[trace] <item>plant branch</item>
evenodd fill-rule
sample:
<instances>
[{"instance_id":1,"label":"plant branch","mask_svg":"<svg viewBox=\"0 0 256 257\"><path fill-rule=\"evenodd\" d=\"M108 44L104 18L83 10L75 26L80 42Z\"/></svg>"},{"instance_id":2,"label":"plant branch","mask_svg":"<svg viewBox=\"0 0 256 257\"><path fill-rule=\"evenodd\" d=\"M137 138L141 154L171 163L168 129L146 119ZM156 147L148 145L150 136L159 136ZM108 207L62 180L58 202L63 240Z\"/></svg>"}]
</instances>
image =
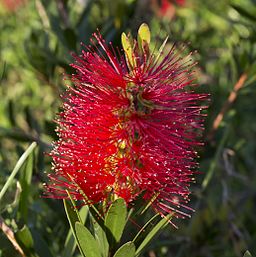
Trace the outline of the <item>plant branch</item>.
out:
<instances>
[{"instance_id":1,"label":"plant branch","mask_svg":"<svg viewBox=\"0 0 256 257\"><path fill-rule=\"evenodd\" d=\"M212 128L209 133L208 138L210 140L212 140L213 137L224 117L224 116L230 108L236 99L238 94L238 91L243 87L248 76L246 73L243 73L238 80L235 85L228 98L222 107L222 108L217 116L214 121L213 124Z\"/></svg>"},{"instance_id":2,"label":"plant branch","mask_svg":"<svg viewBox=\"0 0 256 257\"><path fill-rule=\"evenodd\" d=\"M22 249L16 240L14 234L12 230L4 221L2 217L0 217L0 228L14 247L19 253L22 257L25 257L25 255Z\"/></svg>"}]
</instances>

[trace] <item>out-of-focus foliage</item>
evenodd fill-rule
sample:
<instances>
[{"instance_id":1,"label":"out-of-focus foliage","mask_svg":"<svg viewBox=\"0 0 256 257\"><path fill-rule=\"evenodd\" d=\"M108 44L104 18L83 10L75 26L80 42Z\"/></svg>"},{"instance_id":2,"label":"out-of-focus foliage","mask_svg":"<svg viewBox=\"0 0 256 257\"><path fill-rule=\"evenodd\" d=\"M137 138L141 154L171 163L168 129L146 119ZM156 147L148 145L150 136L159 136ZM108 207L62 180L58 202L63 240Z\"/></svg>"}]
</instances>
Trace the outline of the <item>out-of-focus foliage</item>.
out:
<instances>
[{"instance_id":1,"label":"out-of-focus foliage","mask_svg":"<svg viewBox=\"0 0 256 257\"><path fill-rule=\"evenodd\" d=\"M62 80L63 72L72 73L72 69L68 65L72 60L70 52L79 52L81 48L80 41L88 45L92 33L98 28L106 39L120 46L120 36L122 31L133 33L144 20L148 23L154 36L153 43L159 46L168 33L170 38L169 43L178 42L187 42L189 51L198 50L192 57L199 62L198 76L200 86L198 90L211 93L211 104L206 122L207 126L205 133L206 145L200 152L201 156L200 163L202 173L198 174L196 184L192 186L194 194L191 205L196 211L190 220L178 222L179 230L167 227L157 240L153 241L144 256L193 257L242 256L248 248L252 256L256 254L256 204L256 107L255 102L256 94L256 0L230 0L212 1L188 0L179 6L177 1L170 1L168 8L163 11L160 0L62 0L50 1L44 0L16 1L16 8L8 8L7 2L14 1L0 0L0 100L0 190L6 182L19 157L31 141L36 141L38 146L23 165L0 202L0 221L13 230L26 256L68 256L67 252L79 257L79 251L73 249L72 238L61 201L41 198L43 188L42 184L46 181L45 170L50 171L50 159L43 153L49 151L51 141L56 139L53 120L60 104L59 96L65 89L66 82ZM242 74L246 74L247 78L236 99L225 112L223 120L217 130L209 137L215 118L227 101L229 95ZM14 257L19 255L4 233L0 230L0 257Z\"/></svg>"}]
</instances>

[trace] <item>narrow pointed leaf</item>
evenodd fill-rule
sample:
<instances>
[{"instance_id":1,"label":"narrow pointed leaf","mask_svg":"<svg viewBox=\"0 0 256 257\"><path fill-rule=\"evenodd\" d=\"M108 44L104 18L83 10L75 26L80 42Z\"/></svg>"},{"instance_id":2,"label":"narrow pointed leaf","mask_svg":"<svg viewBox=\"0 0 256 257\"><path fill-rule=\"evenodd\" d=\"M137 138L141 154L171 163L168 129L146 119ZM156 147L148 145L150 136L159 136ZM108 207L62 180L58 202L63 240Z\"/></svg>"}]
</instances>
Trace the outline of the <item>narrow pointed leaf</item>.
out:
<instances>
[{"instance_id":1,"label":"narrow pointed leaf","mask_svg":"<svg viewBox=\"0 0 256 257\"><path fill-rule=\"evenodd\" d=\"M127 210L125 202L122 198L118 198L120 199L115 200L113 204L110 206L106 216L105 223L107 236L110 246L113 246L120 241L126 222Z\"/></svg>"},{"instance_id":2,"label":"narrow pointed leaf","mask_svg":"<svg viewBox=\"0 0 256 257\"><path fill-rule=\"evenodd\" d=\"M82 251L78 242L78 239L75 232L75 226L76 222L80 222L80 219L77 214L75 210L74 209L67 200L63 200L65 210L70 226L70 227L75 238L77 242L80 252L82 253Z\"/></svg>"},{"instance_id":3,"label":"narrow pointed leaf","mask_svg":"<svg viewBox=\"0 0 256 257\"><path fill-rule=\"evenodd\" d=\"M16 164L14 168L6 182L0 192L0 201L6 192L8 188L11 184L15 176L23 164L31 153L32 153L36 146L37 145L36 142L33 142L22 155Z\"/></svg>"},{"instance_id":4,"label":"narrow pointed leaf","mask_svg":"<svg viewBox=\"0 0 256 257\"><path fill-rule=\"evenodd\" d=\"M137 242L137 240L139 240L142 235L143 234L147 233L148 230L149 232L150 227L151 227L155 226L153 225L153 221L158 217L159 217L159 214L155 214L152 218L148 220L145 224L140 230L135 237L134 236L133 242Z\"/></svg>"},{"instance_id":5,"label":"narrow pointed leaf","mask_svg":"<svg viewBox=\"0 0 256 257\"><path fill-rule=\"evenodd\" d=\"M151 241L159 232L162 229L167 225L172 216L170 213L169 215L165 216L167 217L161 219L153 228L147 235L140 245L137 249L136 252L136 256L140 256L138 255L145 250L145 249Z\"/></svg>"},{"instance_id":6,"label":"narrow pointed leaf","mask_svg":"<svg viewBox=\"0 0 256 257\"><path fill-rule=\"evenodd\" d=\"M76 240L73 232L71 227L66 238L64 248L62 254L63 257L68 257L73 256L73 254L75 250L77 243L76 245ZM79 215L78 220L80 216L81 221L82 219L83 225L85 222L89 211L88 206L83 206L79 211ZM78 221L77 218L76 221Z\"/></svg>"},{"instance_id":7,"label":"narrow pointed leaf","mask_svg":"<svg viewBox=\"0 0 256 257\"><path fill-rule=\"evenodd\" d=\"M136 251L134 243L130 241L131 242L128 242L121 246L117 251L114 256L115 257L135 257L135 249Z\"/></svg>"},{"instance_id":8,"label":"narrow pointed leaf","mask_svg":"<svg viewBox=\"0 0 256 257\"><path fill-rule=\"evenodd\" d=\"M21 186L21 191L19 205L19 213L20 217L22 217L25 223L27 223L28 215L28 208L29 204L28 204L30 192L30 187L32 178L33 168L33 154L31 154L28 158L28 159L23 169L23 172L20 173L20 179L19 179Z\"/></svg>"},{"instance_id":9,"label":"narrow pointed leaf","mask_svg":"<svg viewBox=\"0 0 256 257\"><path fill-rule=\"evenodd\" d=\"M72 197L70 193L66 190L66 191L68 195L70 200L73 207L73 209L76 213L78 220L80 223L84 223L83 222L81 218L78 210Z\"/></svg>"},{"instance_id":10,"label":"narrow pointed leaf","mask_svg":"<svg viewBox=\"0 0 256 257\"><path fill-rule=\"evenodd\" d=\"M95 239L88 229L82 224L78 222L76 222L75 227L76 237L77 235L79 246L80 244L81 253L84 255L82 256L91 257L101 257L99 247Z\"/></svg>"}]
</instances>

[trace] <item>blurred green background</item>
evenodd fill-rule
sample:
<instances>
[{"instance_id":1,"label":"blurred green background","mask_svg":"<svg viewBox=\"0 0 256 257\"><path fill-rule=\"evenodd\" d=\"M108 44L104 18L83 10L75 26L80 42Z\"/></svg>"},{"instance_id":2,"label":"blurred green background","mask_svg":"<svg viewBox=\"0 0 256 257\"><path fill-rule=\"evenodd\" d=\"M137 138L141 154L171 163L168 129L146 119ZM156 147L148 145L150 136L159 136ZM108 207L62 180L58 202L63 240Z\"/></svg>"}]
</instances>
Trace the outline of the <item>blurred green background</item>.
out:
<instances>
[{"instance_id":1,"label":"blurred green background","mask_svg":"<svg viewBox=\"0 0 256 257\"><path fill-rule=\"evenodd\" d=\"M25 151L31 142L35 141L39 144L23 165L0 201L0 257L13 257L20 256L3 231L3 224L12 229L18 242L27 256L45 257L80 256L78 250L70 249L69 227L61 201L42 198L43 184L47 179L45 172L51 171L50 158L43 152L49 152L51 141L56 139L54 117L61 103L59 96L66 89L62 74L72 72L69 64L72 60L70 52L80 52L80 42L88 44L92 33L98 28L106 40L120 47L120 35L123 31L135 34L141 22L148 22L153 36L153 44L160 45L168 34L170 38L170 44L174 42L187 42L189 51L197 50L193 57L199 62L198 81L200 85L199 91L211 94L211 102L206 121L205 139L206 145L201 151L200 166L201 172L197 176L197 183L192 186L193 195L190 205L196 210L191 219L177 222L178 230L169 225L157 239L153 241L143 256L154 257L230 257L242 256L247 249L256 257L256 63L256 0L250 0L182 0L75 0L58 0L54 1L40 0L0 0L0 185L0 190L7 180L21 154ZM245 79L231 104L227 105L229 96L242 75ZM224 113L223 119L217 129L212 131L214 121L220 111ZM223 106L229 107L222 111Z\"/></svg>"}]
</instances>

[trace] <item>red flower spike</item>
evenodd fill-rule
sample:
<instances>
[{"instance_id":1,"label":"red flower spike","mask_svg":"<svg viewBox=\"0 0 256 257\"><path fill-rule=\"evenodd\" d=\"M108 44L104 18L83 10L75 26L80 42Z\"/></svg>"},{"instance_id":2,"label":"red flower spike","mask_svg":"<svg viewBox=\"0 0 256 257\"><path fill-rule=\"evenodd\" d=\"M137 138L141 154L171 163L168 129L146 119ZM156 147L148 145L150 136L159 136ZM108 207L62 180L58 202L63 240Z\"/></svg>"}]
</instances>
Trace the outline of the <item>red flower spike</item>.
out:
<instances>
[{"instance_id":1,"label":"red flower spike","mask_svg":"<svg viewBox=\"0 0 256 257\"><path fill-rule=\"evenodd\" d=\"M189 216L185 211L192 211L187 205L190 193L189 186L193 179L193 175L197 167L195 146L202 145L198 138L203 128L203 116L201 112L205 107L200 106L199 102L206 100L208 95L194 93L191 88L195 87L193 69L195 64L188 57L181 57L183 49L177 50L174 45L167 54L158 58L156 53L148 53L149 36L144 23L140 40L130 47L128 39L124 33L125 56L120 56L120 52L111 46L106 44L99 33L93 35L96 42L92 40L93 47L89 47L79 56L75 56L75 63L70 65L76 69L76 74L72 75L73 87L69 87L63 97L63 109L57 120L59 140L55 142L51 155L53 159L53 173L49 175L51 182L46 186L48 196L55 198L68 198L66 190L77 200L83 200L88 204L103 203L108 206L116 197L122 197L129 205L141 192L147 202L152 201L152 206L155 210L163 215L170 213L182 218Z\"/></svg>"}]
</instances>

